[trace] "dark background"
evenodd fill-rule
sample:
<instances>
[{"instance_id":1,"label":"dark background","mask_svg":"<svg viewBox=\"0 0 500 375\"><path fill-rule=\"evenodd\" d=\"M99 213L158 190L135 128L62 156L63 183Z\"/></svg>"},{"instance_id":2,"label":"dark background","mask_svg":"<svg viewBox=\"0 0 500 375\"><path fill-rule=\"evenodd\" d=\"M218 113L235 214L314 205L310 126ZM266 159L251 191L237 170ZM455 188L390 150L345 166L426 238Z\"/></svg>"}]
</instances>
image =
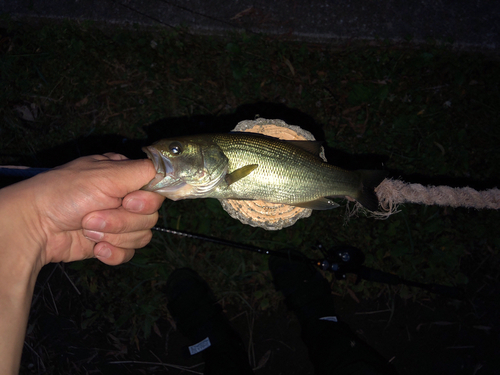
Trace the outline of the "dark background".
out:
<instances>
[{"instance_id":1,"label":"dark background","mask_svg":"<svg viewBox=\"0 0 500 375\"><path fill-rule=\"evenodd\" d=\"M319 1L70 1L2 1L2 79L6 94L2 95L1 163L51 168L83 155L113 151L135 158L145 157L139 148L165 136L230 130L240 121L260 116L302 126L327 144L327 158L347 168L387 166L391 176L415 183L486 188L498 187L498 57L500 4L495 1L341 2ZM314 213L313 217L277 234L246 227L227 217L216 201L166 202L160 225L276 248L295 246L317 258L320 254L309 249L319 240L330 246L338 241L359 246L368 254L368 264L403 277L445 284L460 284L467 277L464 300L452 299L415 290L354 281L332 281L338 313L364 339L394 363L401 374L497 374L500 367L498 212L405 205L399 215L381 223L362 217L345 222L344 212ZM139 252L130 264L111 269L93 261L44 267L36 288L21 369L22 374L159 373L200 373L201 367L175 369L201 363L201 358L184 359L181 350L188 342L171 326L162 291L168 273L178 266L193 266L209 281L250 350L257 374L312 374L297 322L273 291L264 256L155 233L152 247ZM151 97L141 94L141 103L115 82L123 80L138 92L149 88L150 74L165 75L163 85ZM36 122L19 119L15 107L33 103L44 110ZM148 45L153 38L172 49L153 57ZM33 99L33 94L61 99L52 106L42 99ZM54 73L44 59L64 60ZM179 34L163 40L157 27ZM95 83L92 72L112 65ZM138 108L127 116L108 117L131 107ZM308 59L298 60L299 53L317 58L319 68ZM222 42L204 39L205 34L223 36ZM22 65L15 76L10 62ZM167 100L161 93L170 91L177 93ZM145 67L146 72L134 79L137 69ZM414 114L425 107L427 118ZM78 105L87 97L91 108ZM414 105L410 116L402 106ZM285 58L295 67L292 77ZM70 69L91 71L80 76ZM20 81L29 70L29 84ZM157 71L150 63L166 65ZM369 117L367 128L357 127ZM212 94L210 79L218 88ZM245 31L246 38L231 33ZM300 82L304 94L296 94ZM89 27L84 20L97 21Z\"/></svg>"}]
</instances>

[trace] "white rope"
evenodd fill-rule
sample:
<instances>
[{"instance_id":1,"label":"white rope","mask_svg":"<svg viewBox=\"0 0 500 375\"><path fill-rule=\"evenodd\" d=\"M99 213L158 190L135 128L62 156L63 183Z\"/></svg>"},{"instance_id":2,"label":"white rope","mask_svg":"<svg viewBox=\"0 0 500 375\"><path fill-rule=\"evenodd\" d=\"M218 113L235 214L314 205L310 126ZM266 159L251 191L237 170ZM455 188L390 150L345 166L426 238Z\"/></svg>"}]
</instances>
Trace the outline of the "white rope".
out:
<instances>
[{"instance_id":1,"label":"white rope","mask_svg":"<svg viewBox=\"0 0 500 375\"><path fill-rule=\"evenodd\" d=\"M404 203L412 203L428 205L434 205L454 207L467 207L479 209L500 209L500 189L494 188L482 191L478 191L469 187L459 188L454 188L447 186L426 186L419 184L412 184L399 180L385 179L375 190L380 203L381 209L386 212L379 214L383 217L391 214L397 212L397 205ZM379 216L376 212L374 216Z\"/></svg>"}]
</instances>

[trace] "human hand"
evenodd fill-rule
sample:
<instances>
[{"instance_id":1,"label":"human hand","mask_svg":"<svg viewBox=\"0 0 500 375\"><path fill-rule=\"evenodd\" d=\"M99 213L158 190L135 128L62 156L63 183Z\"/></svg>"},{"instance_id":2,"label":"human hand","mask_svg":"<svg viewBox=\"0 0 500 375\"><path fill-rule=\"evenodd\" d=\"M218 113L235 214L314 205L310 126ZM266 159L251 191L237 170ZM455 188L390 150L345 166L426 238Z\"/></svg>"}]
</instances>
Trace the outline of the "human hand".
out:
<instances>
[{"instance_id":1,"label":"human hand","mask_svg":"<svg viewBox=\"0 0 500 375\"><path fill-rule=\"evenodd\" d=\"M83 157L50 171L0 190L0 374L17 374L32 295L38 272L48 262L73 261L94 257L110 265L116 265L131 259L135 250L147 244L151 237L150 228L157 222L157 211L164 198L156 193L138 190L154 178L156 172L150 160L127 160L124 156L116 154Z\"/></svg>"},{"instance_id":2,"label":"human hand","mask_svg":"<svg viewBox=\"0 0 500 375\"><path fill-rule=\"evenodd\" d=\"M35 255L40 267L50 262L67 262L96 257L103 262L110 265L116 265L130 260L134 254L134 249L144 247L151 239L151 228L157 222L157 212L164 198L154 193L138 190L154 178L156 172L151 161L146 159L138 160L129 160L118 154L101 155L84 157L10 187L10 198L9 203L12 210L23 218L20 223L23 228L16 228L19 241L24 237L31 243L23 243L22 251L35 252L27 256Z\"/></svg>"}]
</instances>

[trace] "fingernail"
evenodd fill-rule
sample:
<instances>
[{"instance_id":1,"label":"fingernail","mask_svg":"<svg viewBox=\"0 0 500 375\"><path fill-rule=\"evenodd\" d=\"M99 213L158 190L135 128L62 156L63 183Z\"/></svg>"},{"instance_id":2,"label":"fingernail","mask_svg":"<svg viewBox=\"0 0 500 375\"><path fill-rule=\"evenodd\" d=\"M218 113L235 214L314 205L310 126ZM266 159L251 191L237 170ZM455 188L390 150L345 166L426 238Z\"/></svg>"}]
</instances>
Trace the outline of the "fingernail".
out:
<instances>
[{"instance_id":1,"label":"fingernail","mask_svg":"<svg viewBox=\"0 0 500 375\"><path fill-rule=\"evenodd\" d=\"M102 218L94 216L87 220L87 222L85 224L85 228L90 230L101 231L103 230L106 224L106 223Z\"/></svg>"},{"instance_id":2,"label":"fingernail","mask_svg":"<svg viewBox=\"0 0 500 375\"><path fill-rule=\"evenodd\" d=\"M99 248L99 249L95 254L96 257L105 259L110 257L111 256L111 252L110 248L106 246L103 246Z\"/></svg>"},{"instance_id":3,"label":"fingernail","mask_svg":"<svg viewBox=\"0 0 500 375\"><path fill-rule=\"evenodd\" d=\"M85 237L93 241L97 242L101 241L104 236L104 233L96 231L88 230L83 230L83 233Z\"/></svg>"},{"instance_id":4,"label":"fingernail","mask_svg":"<svg viewBox=\"0 0 500 375\"><path fill-rule=\"evenodd\" d=\"M138 212L142 210L144 207L144 203L142 200L133 198L126 202L125 207L128 211L134 212Z\"/></svg>"}]
</instances>

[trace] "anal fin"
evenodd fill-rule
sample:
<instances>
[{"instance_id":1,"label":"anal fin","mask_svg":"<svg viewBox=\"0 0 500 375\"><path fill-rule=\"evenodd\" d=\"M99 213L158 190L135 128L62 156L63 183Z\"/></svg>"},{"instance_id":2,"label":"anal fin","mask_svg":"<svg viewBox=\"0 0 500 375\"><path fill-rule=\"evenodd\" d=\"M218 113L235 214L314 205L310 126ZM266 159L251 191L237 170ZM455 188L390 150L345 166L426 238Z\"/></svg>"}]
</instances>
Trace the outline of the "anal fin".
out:
<instances>
[{"instance_id":1,"label":"anal fin","mask_svg":"<svg viewBox=\"0 0 500 375\"><path fill-rule=\"evenodd\" d=\"M329 198L323 198L323 197L312 201L297 203L299 204L293 204L293 206L312 209L317 210L326 210L335 208L339 206L340 205L335 202Z\"/></svg>"}]
</instances>

